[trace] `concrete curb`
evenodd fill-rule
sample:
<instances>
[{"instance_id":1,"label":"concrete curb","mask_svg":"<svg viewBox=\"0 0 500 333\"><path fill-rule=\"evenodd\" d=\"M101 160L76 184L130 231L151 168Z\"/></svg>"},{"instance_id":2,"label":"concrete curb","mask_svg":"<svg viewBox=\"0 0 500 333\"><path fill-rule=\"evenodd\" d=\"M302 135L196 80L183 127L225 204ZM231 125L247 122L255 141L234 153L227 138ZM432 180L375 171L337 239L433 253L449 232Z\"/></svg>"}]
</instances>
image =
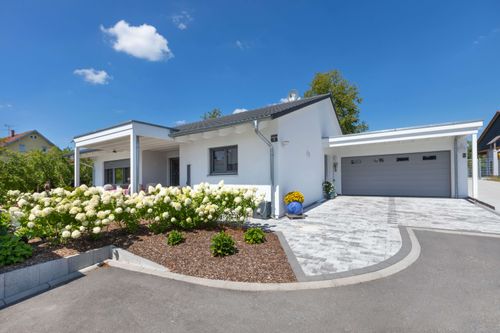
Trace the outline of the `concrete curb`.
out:
<instances>
[{"instance_id":1,"label":"concrete curb","mask_svg":"<svg viewBox=\"0 0 500 333\"><path fill-rule=\"evenodd\" d=\"M274 231L274 232L277 236L284 251L288 261L290 265L295 276L299 282L307 281L307 277L300 265L300 264L297 259L297 258L290 247L284 235L281 231Z\"/></svg>"},{"instance_id":2,"label":"concrete curb","mask_svg":"<svg viewBox=\"0 0 500 333\"><path fill-rule=\"evenodd\" d=\"M466 200L475 205L490 212L499 216L500 216L500 211L496 210L496 207L474 198L468 197Z\"/></svg>"},{"instance_id":3,"label":"concrete curb","mask_svg":"<svg viewBox=\"0 0 500 333\"><path fill-rule=\"evenodd\" d=\"M77 278L83 276L86 269L111 258L111 246L106 246L101 248L92 250L71 256L42 263L26 267L0 274L0 309L4 306L12 304L60 285Z\"/></svg>"},{"instance_id":4,"label":"concrete curb","mask_svg":"<svg viewBox=\"0 0 500 333\"><path fill-rule=\"evenodd\" d=\"M287 291L306 290L327 288L351 285L370 281L390 276L399 272L407 268L417 260L421 252L421 248L415 234L411 228L405 228L407 232L411 247L410 251L400 260L377 271L369 272L347 277L343 277L327 280L286 283L252 283L216 280L202 278L183 275L166 271L160 271L126 263L112 260L107 261L108 265L115 267L179 281L209 287L224 289L243 291Z\"/></svg>"},{"instance_id":5,"label":"concrete curb","mask_svg":"<svg viewBox=\"0 0 500 333\"><path fill-rule=\"evenodd\" d=\"M115 261L130 265L137 266L141 268L153 270L158 271L163 271L168 272L169 270L164 266L158 264L147 259L143 258L123 249L113 246L112 245L111 254L111 259Z\"/></svg>"}]
</instances>

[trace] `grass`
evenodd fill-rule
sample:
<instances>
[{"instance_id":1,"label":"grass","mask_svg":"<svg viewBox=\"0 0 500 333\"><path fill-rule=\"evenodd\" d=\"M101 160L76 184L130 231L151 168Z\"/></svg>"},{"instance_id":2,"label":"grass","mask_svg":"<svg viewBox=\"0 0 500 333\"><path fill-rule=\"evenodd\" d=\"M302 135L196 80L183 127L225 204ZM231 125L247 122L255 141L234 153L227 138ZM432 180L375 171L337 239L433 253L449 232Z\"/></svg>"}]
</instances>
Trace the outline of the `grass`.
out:
<instances>
[{"instance_id":1,"label":"grass","mask_svg":"<svg viewBox=\"0 0 500 333\"><path fill-rule=\"evenodd\" d=\"M484 177L488 180L500 182L500 176L492 176L488 177Z\"/></svg>"}]
</instances>

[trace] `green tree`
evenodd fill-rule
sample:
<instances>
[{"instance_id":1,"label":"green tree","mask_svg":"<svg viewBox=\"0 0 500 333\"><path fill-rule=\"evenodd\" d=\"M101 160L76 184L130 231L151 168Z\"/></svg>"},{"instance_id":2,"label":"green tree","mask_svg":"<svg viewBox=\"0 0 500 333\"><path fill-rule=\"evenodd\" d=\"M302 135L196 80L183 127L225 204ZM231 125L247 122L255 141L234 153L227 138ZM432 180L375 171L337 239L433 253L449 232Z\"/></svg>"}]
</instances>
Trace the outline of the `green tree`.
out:
<instances>
[{"instance_id":1,"label":"green tree","mask_svg":"<svg viewBox=\"0 0 500 333\"><path fill-rule=\"evenodd\" d=\"M203 114L201 118L204 120L216 118L218 118L222 116L222 113L220 109L218 108L214 108L212 111L206 112Z\"/></svg>"},{"instance_id":2,"label":"green tree","mask_svg":"<svg viewBox=\"0 0 500 333\"><path fill-rule=\"evenodd\" d=\"M10 151L4 148L0 148L0 204L8 190L19 190L24 192L43 191L45 183L50 182L51 188L60 187L70 187L73 182L73 163L68 157L69 149L63 150L53 147L48 152L36 151L31 151L26 153L22 153ZM81 159L81 183L91 185L92 173L91 162L87 159Z\"/></svg>"},{"instance_id":3,"label":"green tree","mask_svg":"<svg viewBox=\"0 0 500 333\"><path fill-rule=\"evenodd\" d=\"M330 93L332 94L334 106L337 113L343 134L358 133L368 130L368 126L365 122L360 120L359 115L360 112L359 105L362 101L357 87L344 78L339 70L333 70L321 73L316 73L310 85L310 89L305 92L304 97L310 97L322 94Z\"/></svg>"}]
</instances>

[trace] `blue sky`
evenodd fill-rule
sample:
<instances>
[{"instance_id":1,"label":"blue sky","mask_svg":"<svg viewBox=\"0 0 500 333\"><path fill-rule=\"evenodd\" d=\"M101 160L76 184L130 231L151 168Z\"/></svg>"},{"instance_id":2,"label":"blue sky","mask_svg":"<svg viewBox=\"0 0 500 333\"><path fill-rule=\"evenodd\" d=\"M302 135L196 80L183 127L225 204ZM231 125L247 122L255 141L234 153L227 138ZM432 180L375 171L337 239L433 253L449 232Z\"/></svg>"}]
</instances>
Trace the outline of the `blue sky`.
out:
<instances>
[{"instance_id":1,"label":"blue sky","mask_svg":"<svg viewBox=\"0 0 500 333\"><path fill-rule=\"evenodd\" d=\"M500 106L500 1L208 1L70 1L66 0L38 1L3 0L0 4L0 118L1 134L6 135L4 124L12 125L17 132L36 128L61 147L69 146L74 135L133 119L173 126L177 121L196 121L204 112L218 106L226 115L238 108L250 109L277 102L294 88L303 94L315 72L340 69L346 78L357 85L363 98L361 117L372 130L460 120L483 119L487 122Z\"/></svg>"}]
</instances>

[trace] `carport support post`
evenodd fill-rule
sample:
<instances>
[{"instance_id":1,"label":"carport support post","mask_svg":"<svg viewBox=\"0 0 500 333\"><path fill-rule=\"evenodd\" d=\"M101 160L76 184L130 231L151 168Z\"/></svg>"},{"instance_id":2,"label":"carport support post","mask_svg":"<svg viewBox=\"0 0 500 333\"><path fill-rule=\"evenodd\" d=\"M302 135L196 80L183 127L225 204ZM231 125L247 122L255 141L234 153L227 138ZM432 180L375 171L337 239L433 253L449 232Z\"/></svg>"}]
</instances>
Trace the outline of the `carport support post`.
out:
<instances>
[{"instance_id":1,"label":"carport support post","mask_svg":"<svg viewBox=\"0 0 500 333\"><path fill-rule=\"evenodd\" d=\"M139 171L139 167L140 163L139 158L139 153L140 149L139 144L139 137L133 131L130 136L130 193L138 193Z\"/></svg>"},{"instance_id":2,"label":"carport support post","mask_svg":"<svg viewBox=\"0 0 500 333\"><path fill-rule=\"evenodd\" d=\"M76 146L75 145L74 152L74 187L76 187L80 186L80 148Z\"/></svg>"},{"instance_id":3,"label":"carport support post","mask_svg":"<svg viewBox=\"0 0 500 333\"><path fill-rule=\"evenodd\" d=\"M472 165L472 198L477 199L478 199L478 168L477 147L477 133L473 133L472 136L472 140L471 144L472 148L472 155L471 159Z\"/></svg>"}]
</instances>

